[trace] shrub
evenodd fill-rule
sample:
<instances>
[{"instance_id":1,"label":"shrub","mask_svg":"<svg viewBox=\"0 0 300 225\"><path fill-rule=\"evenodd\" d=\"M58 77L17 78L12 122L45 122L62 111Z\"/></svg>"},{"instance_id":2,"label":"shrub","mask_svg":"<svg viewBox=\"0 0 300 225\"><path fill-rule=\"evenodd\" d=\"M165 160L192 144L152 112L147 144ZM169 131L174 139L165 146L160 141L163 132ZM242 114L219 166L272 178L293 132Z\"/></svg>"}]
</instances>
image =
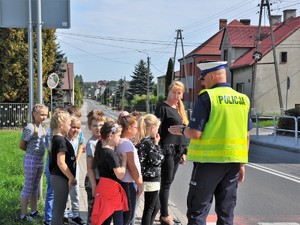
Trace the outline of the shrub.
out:
<instances>
[{"instance_id":1,"label":"shrub","mask_svg":"<svg viewBox=\"0 0 300 225\"><path fill-rule=\"evenodd\" d=\"M278 123L278 128L281 129L290 130L294 131L295 129L295 124L294 119L290 118L279 118ZM287 112L284 113L288 116L292 116L299 117L300 115L300 111L295 108L285 111ZM298 132L300 129L300 123L298 120ZM284 131L283 133L285 133ZM293 132L292 134L294 134Z\"/></svg>"}]
</instances>

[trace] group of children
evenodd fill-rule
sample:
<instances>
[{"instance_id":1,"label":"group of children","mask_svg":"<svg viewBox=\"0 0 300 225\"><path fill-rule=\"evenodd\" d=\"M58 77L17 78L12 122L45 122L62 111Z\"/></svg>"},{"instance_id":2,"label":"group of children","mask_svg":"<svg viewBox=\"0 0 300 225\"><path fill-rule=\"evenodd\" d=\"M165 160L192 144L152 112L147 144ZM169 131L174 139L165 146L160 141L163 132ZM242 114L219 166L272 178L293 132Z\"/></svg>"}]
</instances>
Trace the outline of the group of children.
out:
<instances>
[{"instance_id":1,"label":"group of children","mask_svg":"<svg viewBox=\"0 0 300 225\"><path fill-rule=\"evenodd\" d=\"M117 225L125 225L134 224L136 207L139 203L139 196L144 192L145 204L142 219L142 225L152 225L160 207L159 197L161 166L164 157L159 144L160 137L158 133L160 122L155 115L149 114L137 117L125 112L121 113L117 121L107 118L101 110L93 110L87 114L87 123L91 136L86 143L87 175L85 179L85 189L87 193L88 209L87 224L98 225L103 224L108 225L112 222ZM43 169L43 158L46 146L48 152L45 169L46 179L48 187L46 193L44 215L44 225L65 225L70 217L73 224L86 224L79 215L78 179L78 163L83 150L85 140L81 131L80 110L76 107L71 107L67 110L63 109L56 109L51 117L50 128L46 131L41 127L48 114L48 110L46 106L39 104L33 107L33 123L27 125L24 129L20 146L26 153L24 160L25 181L21 196L21 220L33 221L34 217L43 217L37 210L38 187ZM68 199L69 194L72 207L72 212L67 211ZM32 212L27 215L27 208L29 200Z\"/></svg>"},{"instance_id":2,"label":"group of children","mask_svg":"<svg viewBox=\"0 0 300 225\"><path fill-rule=\"evenodd\" d=\"M79 187L77 183L79 172L77 165L82 153L85 140L81 130L81 120L80 122L81 112L77 107L72 106L67 109L61 108L55 109L50 122L50 127L45 131L41 124L46 120L48 113L48 108L42 104L38 104L34 106L32 114L33 122L28 124L23 130L22 137L20 144L20 148L26 151L24 161L25 181L21 196L21 212L20 219L26 221L32 222L35 217L40 218L44 218L44 224L62 224L68 222L68 217L70 217L67 205L68 195L70 198L72 207L71 218L74 224L86 224L80 217L79 212ZM44 212L44 216L37 211L37 207L38 189L44 167L44 162L43 160L46 148L48 151L45 169L45 173L47 186ZM30 214L26 214L29 200L32 211ZM63 217L63 223L61 220Z\"/></svg>"}]
</instances>

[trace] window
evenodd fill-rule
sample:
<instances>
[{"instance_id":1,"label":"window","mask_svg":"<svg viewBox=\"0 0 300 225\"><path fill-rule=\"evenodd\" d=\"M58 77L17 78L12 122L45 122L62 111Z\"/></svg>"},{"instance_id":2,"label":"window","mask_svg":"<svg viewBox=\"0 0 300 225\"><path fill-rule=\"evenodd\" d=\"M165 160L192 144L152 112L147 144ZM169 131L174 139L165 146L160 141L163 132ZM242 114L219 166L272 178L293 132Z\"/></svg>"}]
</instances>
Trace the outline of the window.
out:
<instances>
[{"instance_id":1,"label":"window","mask_svg":"<svg viewBox=\"0 0 300 225\"><path fill-rule=\"evenodd\" d=\"M226 61L228 60L228 50L226 50L228 49L224 50L224 53L223 60Z\"/></svg>"},{"instance_id":2,"label":"window","mask_svg":"<svg viewBox=\"0 0 300 225\"><path fill-rule=\"evenodd\" d=\"M241 93L244 93L244 83L237 83L236 88L237 91Z\"/></svg>"},{"instance_id":3,"label":"window","mask_svg":"<svg viewBox=\"0 0 300 225\"><path fill-rule=\"evenodd\" d=\"M280 52L280 60L281 58L280 62L283 63L287 63L287 52Z\"/></svg>"}]
</instances>

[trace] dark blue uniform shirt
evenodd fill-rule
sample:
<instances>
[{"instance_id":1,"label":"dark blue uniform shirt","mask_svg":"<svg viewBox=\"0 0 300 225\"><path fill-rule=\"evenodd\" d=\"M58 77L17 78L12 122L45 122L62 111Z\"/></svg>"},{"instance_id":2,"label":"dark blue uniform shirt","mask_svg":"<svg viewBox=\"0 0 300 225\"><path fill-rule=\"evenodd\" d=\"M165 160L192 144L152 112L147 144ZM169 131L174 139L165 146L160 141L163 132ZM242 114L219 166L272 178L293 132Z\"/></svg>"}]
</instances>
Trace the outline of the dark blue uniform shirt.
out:
<instances>
[{"instance_id":1,"label":"dark blue uniform shirt","mask_svg":"<svg viewBox=\"0 0 300 225\"><path fill-rule=\"evenodd\" d=\"M209 118L211 109L211 103L209 95L207 92L205 92L199 95L198 94L198 98L192 113L192 116L189 123L188 127L195 129L199 131L203 132L205 125L207 122ZM220 83L215 85L211 88L222 87L230 87L230 83ZM249 111L248 122L248 131L252 129L253 128L250 116L250 112Z\"/></svg>"}]
</instances>

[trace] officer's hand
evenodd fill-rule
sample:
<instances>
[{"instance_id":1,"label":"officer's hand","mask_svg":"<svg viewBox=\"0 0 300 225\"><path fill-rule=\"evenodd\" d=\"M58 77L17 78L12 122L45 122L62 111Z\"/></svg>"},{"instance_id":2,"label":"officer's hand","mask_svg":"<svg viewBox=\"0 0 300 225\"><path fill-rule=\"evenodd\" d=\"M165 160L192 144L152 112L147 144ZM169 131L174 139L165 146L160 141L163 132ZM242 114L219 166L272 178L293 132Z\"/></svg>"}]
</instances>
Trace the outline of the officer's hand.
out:
<instances>
[{"instance_id":1,"label":"officer's hand","mask_svg":"<svg viewBox=\"0 0 300 225\"><path fill-rule=\"evenodd\" d=\"M238 182L240 183L244 181L245 177L245 168L244 164L241 164L239 174L239 178Z\"/></svg>"},{"instance_id":2,"label":"officer's hand","mask_svg":"<svg viewBox=\"0 0 300 225\"><path fill-rule=\"evenodd\" d=\"M183 154L180 160L180 164L183 164L184 165L186 161L186 154Z\"/></svg>"},{"instance_id":3,"label":"officer's hand","mask_svg":"<svg viewBox=\"0 0 300 225\"><path fill-rule=\"evenodd\" d=\"M174 126L170 126L168 129L168 130L171 134L178 135L182 135L181 131L181 127L182 129L183 125L172 125Z\"/></svg>"}]
</instances>

